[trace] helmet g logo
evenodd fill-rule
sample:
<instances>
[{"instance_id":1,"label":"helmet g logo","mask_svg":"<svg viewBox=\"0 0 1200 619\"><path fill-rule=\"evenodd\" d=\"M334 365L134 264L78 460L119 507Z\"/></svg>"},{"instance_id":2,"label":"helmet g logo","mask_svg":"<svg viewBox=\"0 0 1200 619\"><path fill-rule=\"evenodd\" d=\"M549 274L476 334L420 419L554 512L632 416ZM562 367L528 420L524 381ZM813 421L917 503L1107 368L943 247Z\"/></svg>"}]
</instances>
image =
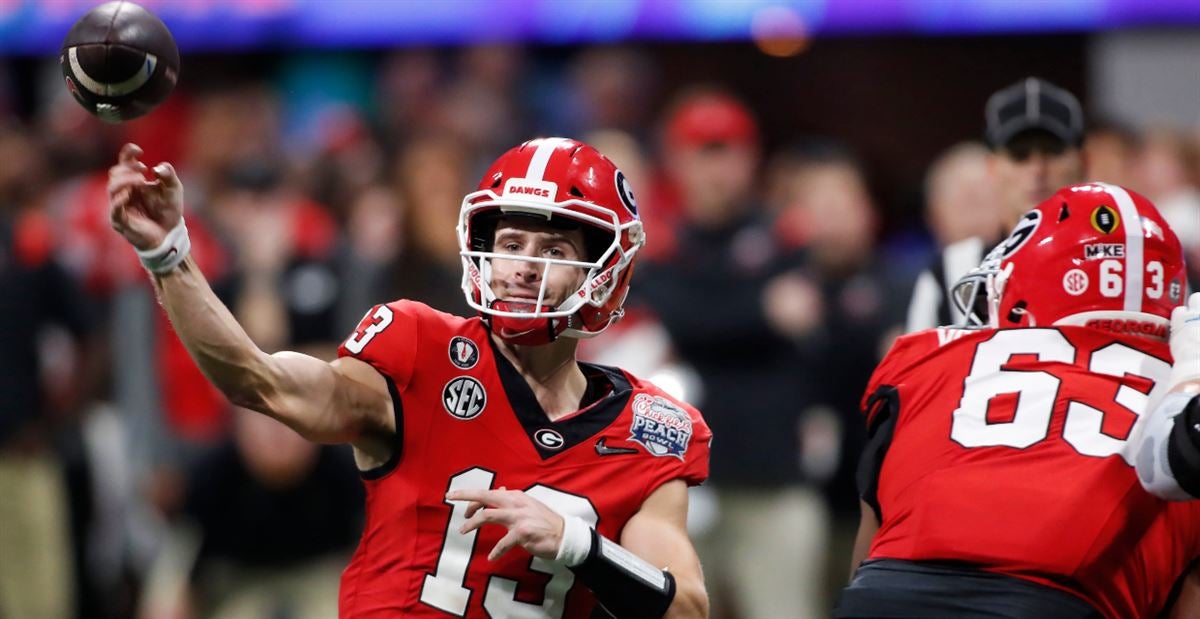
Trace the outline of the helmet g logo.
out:
<instances>
[{"instance_id":1,"label":"helmet g logo","mask_svg":"<svg viewBox=\"0 0 1200 619\"><path fill-rule=\"evenodd\" d=\"M1040 210L1034 210L1026 213L1014 228L1011 234L1003 243L1003 248L1000 259L1008 258L1024 245L1037 229L1041 223L1042 215Z\"/></svg>"},{"instance_id":2,"label":"helmet g logo","mask_svg":"<svg viewBox=\"0 0 1200 619\"><path fill-rule=\"evenodd\" d=\"M625 175L619 169L615 176L615 181L618 194L624 206L634 215L638 214L636 201L633 194L632 189Z\"/></svg>"}]
</instances>

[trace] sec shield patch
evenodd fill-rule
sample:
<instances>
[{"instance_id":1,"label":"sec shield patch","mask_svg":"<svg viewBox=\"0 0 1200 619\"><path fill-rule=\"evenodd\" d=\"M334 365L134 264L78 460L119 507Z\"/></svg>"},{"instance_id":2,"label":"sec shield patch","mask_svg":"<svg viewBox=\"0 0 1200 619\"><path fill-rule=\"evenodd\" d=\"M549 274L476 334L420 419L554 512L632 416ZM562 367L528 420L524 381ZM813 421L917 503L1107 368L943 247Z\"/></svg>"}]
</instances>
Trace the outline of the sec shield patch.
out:
<instances>
[{"instance_id":1,"label":"sec shield patch","mask_svg":"<svg viewBox=\"0 0 1200 619\"><path fill-rule=\"evenodd\" d=\"M633 413L630 440L644 446L653 456L674 456L683 459L692 435L692 422L689 415L682 409L665 398L642 393L635 396L632 407Z\"/></svg>"},{"instance_id":2,"label":"sec shield patch","mask_svg":"<svg viewBox=\"0 0 1200 619\"><path fill-rule=\"evenodd\" d=\"M448 413L458 419L469 420L478 416L485 409L487 399L486 392L480 382L471 376L463 376L454 379L447 383L443 390L443 404Z\"/></svg>"}]
</instances>

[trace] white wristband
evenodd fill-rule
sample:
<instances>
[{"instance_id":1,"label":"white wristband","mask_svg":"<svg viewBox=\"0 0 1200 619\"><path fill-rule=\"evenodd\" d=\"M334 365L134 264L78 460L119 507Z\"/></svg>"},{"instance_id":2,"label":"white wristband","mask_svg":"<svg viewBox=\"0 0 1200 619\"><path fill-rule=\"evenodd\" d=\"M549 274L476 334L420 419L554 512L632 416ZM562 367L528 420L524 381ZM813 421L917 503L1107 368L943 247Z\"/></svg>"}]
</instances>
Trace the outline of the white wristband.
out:
<instances>
[{"instance_id":1,"label":"white wristband","mask_svg":"<svg viewBox=\"0 0 1200 619\"><path fill-rule=\"evenodd\" d=\"M561 543L554 560L570 567L574 567L583 563L591 552L593 539L590 526L577 516L564 516L564 525Z\"/></svg>"},{"instance_id":2,"label":"white wristband","mask_svg":"<svg viewBox=\"0 0 1200 619\"><path fill-rule=\"evenodd\" d=\"M158 247L148 250L135 250L143 266L152 273L161 274L169 272L178 266L187 256L190 252L191 244L186 226L182 218L179 223L167 234L163 241Z\"/></svg>"}]
</instances>

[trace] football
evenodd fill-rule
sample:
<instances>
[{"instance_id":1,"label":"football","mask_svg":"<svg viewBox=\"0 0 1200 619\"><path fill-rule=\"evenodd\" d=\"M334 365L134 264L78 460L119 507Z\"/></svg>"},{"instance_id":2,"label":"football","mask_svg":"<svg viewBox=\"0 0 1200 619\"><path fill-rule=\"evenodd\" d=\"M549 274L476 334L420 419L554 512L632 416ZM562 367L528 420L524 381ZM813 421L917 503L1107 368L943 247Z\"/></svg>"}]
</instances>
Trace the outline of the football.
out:
<instances>
[{"instance_id":1,"label":"football","mask_svg":"<svg viewBox=\"0 0 1200 619\"><path fill-rule=\"evenodd\" d=\"M78 20L69 31L60 51L60 65L67 87L74 97L84 108L104 121L115 123L139 117L149 112L169 95L178 80L180 64L179 55L173 36L161 20L142 6L123 0L117 0L97 6Z\"/></svg>"}]
</instances>

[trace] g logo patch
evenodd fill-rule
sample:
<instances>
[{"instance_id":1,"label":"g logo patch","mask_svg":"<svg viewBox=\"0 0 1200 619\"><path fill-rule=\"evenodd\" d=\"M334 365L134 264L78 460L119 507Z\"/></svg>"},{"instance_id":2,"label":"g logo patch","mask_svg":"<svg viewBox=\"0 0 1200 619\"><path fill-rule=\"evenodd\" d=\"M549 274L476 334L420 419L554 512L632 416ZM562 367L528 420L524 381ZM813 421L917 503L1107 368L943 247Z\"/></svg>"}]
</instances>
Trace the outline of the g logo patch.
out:
<instances>
[{"instance_id":1,"label":"g logo patch","mask_svg":"<svg viewBox=\"0 0 1200 619\"><path fill-rule=\"evenodd\" d=\"M618 170L615 177L615 181L617 192L624 206L634 215L638 215L636 200L629 183L623 172Z\"/></svg>"},{"instance_id":2,"label":"g logo patch","mask_svg":"<svg viewBox=\"0 0 1200 619\"><path fill-rule=\"evenodd\" d=\"M475 366L479 359L479 353L477 345L471 340L462 336L454 336L450 342L449 349L449 357L452 364L461 369L469 369Z\"/></svg>"},{"instance_id":3,"label":"g logo patch","mask_svg":"<svg viewBox=\"0 0 1200 619\"><path fill-rule=\"evenodd\" d=\"M463 376L454 379L447 383L443 390L443 404L448 413L455 418L463 420L469 420L479 416L485 407L487 398L486 392L480 382L471 376Z\"/></svg>"},{"instance_id":4,"label":"g logo patch","mask_svg":"<svg viewBox=\"0 0 1200 619\"><path fill-rule=\"evenodd\" d=\"M534 438L537 443L544 448L556 450L561 449L566 441L560 433L552 429L541 429L535 433Z\"/></svg>"}]
</instances>

